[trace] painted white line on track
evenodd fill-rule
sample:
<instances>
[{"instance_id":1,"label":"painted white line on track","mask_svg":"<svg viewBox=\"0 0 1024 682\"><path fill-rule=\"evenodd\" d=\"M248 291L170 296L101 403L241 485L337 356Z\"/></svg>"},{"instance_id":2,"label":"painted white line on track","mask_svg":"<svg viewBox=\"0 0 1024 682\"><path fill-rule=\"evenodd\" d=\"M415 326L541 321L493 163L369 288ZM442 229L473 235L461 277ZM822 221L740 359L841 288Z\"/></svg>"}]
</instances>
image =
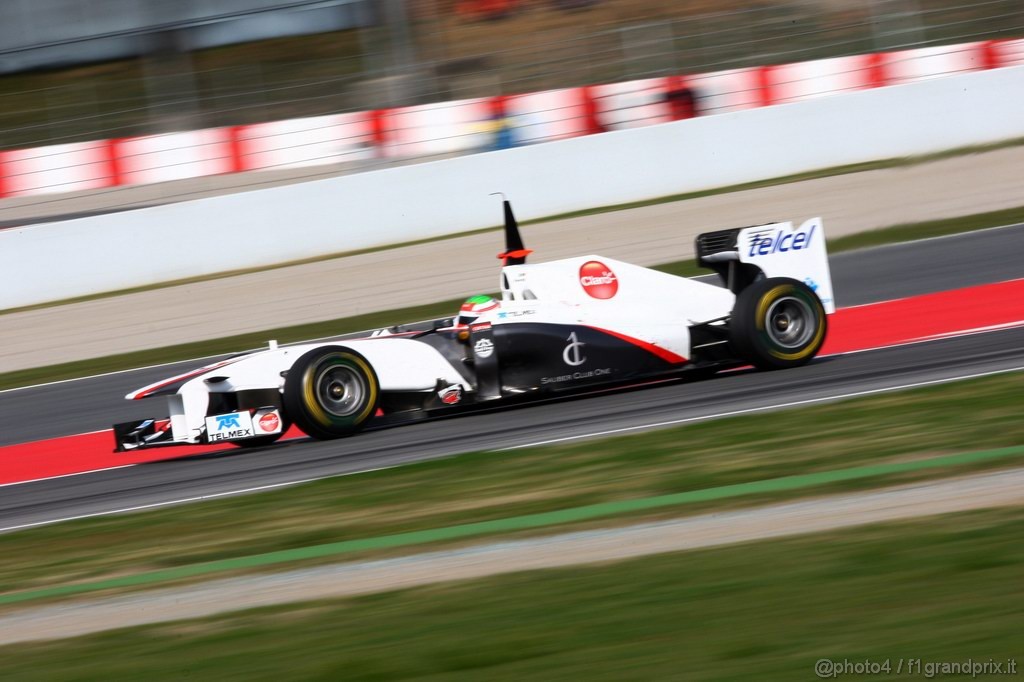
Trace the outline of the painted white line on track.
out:
<instances>
[{"instance_id":1,"label":"painted white line on track","mask_svg":"<svg viewBox=\"0 0 1024 682\"><path fill-rule=\"evenodd\" d=\"M952 332L945 332L929 335L915 339L923 341L936 340L965 336L969 336L991 332L1024 327L1024 320L1016 320L1016 321L973 328Z\"/></svg>"},{"instance_id":2,"label":"painted white line on track","mask_svg":"<svg viewBox=\"0 0 1024 682\"><path fill-rule=\"evenodd\" d=\"M610 436L637 431L661 428L670 426L742 415L816 404L897 391L942 384L1020 371L1024 370L1024 366L1016 367L900 385L833 395L719 413L714 414L619 428L545 440L502 448L497 451L506 451L592 438Z\"/></svg>"},{"instance_id":3,"label":"painted white line on track","mask_svg":"<svg viewBox=\"0 0 1024 682\"><path fill-rule=\"evenodd\" d=\"M547 440L496 449L491 452L501 452L589 438L598 437L683 424L834 401L870 395L954 382L1020 371L1024 371L1024 366L1017 367L882 388L861 391L745 409L729 411L710 415L666 421ZM296 480L192 497L121 508L5 527L0 527L0 533L71 521L153 509L287 487L324 480L398 468L405 465L395 465ZM454 456L460 453L452 453L446 456Z\"/></svg>"},{"instance_id":4,"label":"painted white line on track","mask_svg":"<svg viewBox=\"0 0 1024 682\"><path fill-rule=\"evenodd\" d=\"M21 481L16 481L5 483L0 483L0 488L15 486L36 482L47 481L95 473L104 472L120 469L129 468L137 465L137 463L126 464L108 467L64 474L60 474L41 478Z\"/></svg>"},{"instance_id":5,"label":"painted white line on track","mask_svg":"<svg viewBox=\"0 0 1024 682\"><path fill-rule=\"evenodd\" d=\"M48 481L75 476L104 472L160 462L174 461L175 457L158 460L151 460L82 471L11 482L0 484L0 488ZM297 442L305 437L301 435L282 439L278 442L283 443ZM193 455L181 455L181 459L217 453L197 453ZM88 435L97 433L110 432L112 429L103 429L98 431L88 432L80 435ZM73 438L77 436L67 436L61 438ZM17 446L4 446L8 448ZM4 447L0 447L1 452Z\"/></svg>"},{"instance_id":6,"label":"painted white line on track","mask_svg":"<svg viewBox=\"0 0 1024 682\"><path fill-rule=\"evenodd\" d=\"M261 492L334 478L381 471L396 468L402 465L394 465L311 478L265 485L173 500L133 506L110 510L4 527L0 527L0 533L37 527L70 521L141 511L182 504L205 501L257 492Z\"/></svg>"}]
</instances>

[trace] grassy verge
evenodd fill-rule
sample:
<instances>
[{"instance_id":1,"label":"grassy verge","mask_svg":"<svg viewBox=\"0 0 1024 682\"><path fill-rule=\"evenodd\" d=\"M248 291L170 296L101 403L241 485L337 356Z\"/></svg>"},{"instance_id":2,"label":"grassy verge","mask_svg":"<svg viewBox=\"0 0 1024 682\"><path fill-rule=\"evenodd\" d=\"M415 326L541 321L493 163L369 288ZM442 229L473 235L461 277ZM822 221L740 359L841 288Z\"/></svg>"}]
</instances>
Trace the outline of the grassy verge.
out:
<instances>
[{"instance_id":1,"label":"grassy verge","mask_svg":"<svg viewBox=\"0 0 1024 682\"><path fill-rule=\"evenodd\" d=\"M289 489L137 514L81 520L0 536L0 591L9 592L80 582L321 544L484 521L595 504L866 465L919 460L941 454L1024 444L1022 375L1007 375L890 395L865 398L789 412L740 417L612 439L501 453L480 453L355 476L324 480ZM982 467L1020 465L1020 456L983 465L962 465L833 484L796 492L802 495L873 486L967 472ZM686 506L685 512L742 505L795 495L789 491ZM678 515L681 509L625 515L618 521ZM656 390L645 392L644 399L657 400Z\"/></svg>"},{"instance_id":2,"label":"grassy verge","mask_svg":"<svg viewBox=\"0 0 1024 682\"><path fill-rule=\"evenodd\" d=\"M1024 557L1024 510L1016 508L954 515L718 549L650 557L607 565L528 572L349 599L313 602L120 631L50 643L23 644L2 649L6 675L19 680L93 679L326 679L369 680L420 678L461 680L586 679L813 679L818 659L891 661L895 673L898 658L922 659L922 664L966 659L1006 661L1019 656L1024 610L1018 582Z\"/></svg>"},{"instance_id":3,"label":"grassy verge","mask_svg":"<svg viewBox=\"0 0 1024 682\"><path fill-rule=\"evenodd\" d=\"M458 308L461 299L281 328L148 350L102 357L0 374L0 390L156 364L199 358L258 347L272 338L284 343L320 338L400 323L449 315ZM1024 207L963 217L896 226L841 238L829 242L830 252L836 253L848 250L902 242L1024 222ZM682 276L708 274L691 259L653 266L659 270Z\"/></svg>"}]
</instances>

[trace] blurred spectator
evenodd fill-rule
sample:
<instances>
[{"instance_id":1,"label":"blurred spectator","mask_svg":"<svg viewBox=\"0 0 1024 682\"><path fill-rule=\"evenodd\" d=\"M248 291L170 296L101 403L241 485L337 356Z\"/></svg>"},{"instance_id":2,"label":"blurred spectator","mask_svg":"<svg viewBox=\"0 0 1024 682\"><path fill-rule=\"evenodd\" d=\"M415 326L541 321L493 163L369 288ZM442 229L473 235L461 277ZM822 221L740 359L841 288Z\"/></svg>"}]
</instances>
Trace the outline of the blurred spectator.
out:
<instances>
[{"instance_id":1,"label":"blurred spectator","mask_svg":"<svg viewBox=\"0 0 1024 682\"><path fill-rule=\"evenodd\" d=\"M572 10L585 9L593 6L597 4L598 0L551 0L551 5L557 9L564 10Z\"/></svg>"},{"instance_id":2,"label":"blurred spectator","mask_svg":"<svg viewBox=\"0 0 1024 682\"><path fill-rule=\"evenodd\" d=\"M509 118L503 116L494 120L494 139L493 150L509 149L515 146L515 141L512 122Z\"/></svg>"},{"instance_id":3,"label":"blurred spectator","mask_svg":"<svg viewBox=\"0 0 1024 682\"><path fill-rule=\"evenodd\" d=\"M459 0L456 4L456 11L460 16L470 19L498 20L506 18L518 11L527 10L530 3L526 0ZM547 0L547 3L534 3L541 6L545 4L553 9L567 11L586 9L598 4L598 0Z\"/></svg>"},{"instance_id":4,"label":"blurred spectator","mask_svg":"<svg viewBox=\"0 0 1024 682\"><path fill-rule=\"evenodd\" d=\"M696 97L694 91L688 86L683 85L669 89L665 96L665 100L669 106L670 118L674 121L692 118L698 115Z\"/></svg>"},{"instance_id":5,"label":"blurred spectator","mask_svg":"<svg viewBox=\"0 0 1024 682\"><path fill-rule=\"evenodd\" d=\"M497 20L503 19L511 15L521 3L517 0L460 0L456 6L456 12L463 17L473 19Z\"/></svg>"},{"instance_id":6,"label":"blurred spectator","mask_svg":"<svg viewBox=\"0 0 1024 682\"><path fill-rule=\"evenodd\" d=\"M517 146L517 142L514 130L515 126L513 121L506 111L506 102L504 97L499 97L491 100L491 114L475 126L476 131L484 134L484 139L488 141L483 144L481 151L489 151L507 149Z\"/></svg>"}]
</instances>

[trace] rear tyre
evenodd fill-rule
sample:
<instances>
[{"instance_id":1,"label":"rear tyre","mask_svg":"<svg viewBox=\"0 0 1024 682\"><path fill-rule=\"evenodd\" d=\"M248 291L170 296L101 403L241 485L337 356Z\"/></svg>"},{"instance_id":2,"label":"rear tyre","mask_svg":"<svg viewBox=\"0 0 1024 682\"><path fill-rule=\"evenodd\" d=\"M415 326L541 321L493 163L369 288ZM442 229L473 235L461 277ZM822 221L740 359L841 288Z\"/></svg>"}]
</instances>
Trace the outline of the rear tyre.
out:
<instances>
[{"instance_id":1,"label":"rear tyre","mask_svg":"<svg viewBox=\"0 0 1024 682\"><path fill-rule=\"evenodd\" d=\"M369 362L360 354L342 346L329 346L312 350L299 358L287 373L283 395L284 412L291 421L310 436L319 439L332 439L351 435L359 431L376 411L380 394L378 378Z\"/></svg>"},{"instance_id":2,"label":"rear tyre","mask_svg":"<svg viewBox=\"0 0 1024 682\"><path fill-rule=\"evenodd\" d=\"M825 340L827 328L827 316L819 298L806 284L790 278L768 278L756 282L739 292L730 322L730 344L739 357L761 369L778 369L799 366L807 363L817 354Z\"/></svg>"}]
</instances>

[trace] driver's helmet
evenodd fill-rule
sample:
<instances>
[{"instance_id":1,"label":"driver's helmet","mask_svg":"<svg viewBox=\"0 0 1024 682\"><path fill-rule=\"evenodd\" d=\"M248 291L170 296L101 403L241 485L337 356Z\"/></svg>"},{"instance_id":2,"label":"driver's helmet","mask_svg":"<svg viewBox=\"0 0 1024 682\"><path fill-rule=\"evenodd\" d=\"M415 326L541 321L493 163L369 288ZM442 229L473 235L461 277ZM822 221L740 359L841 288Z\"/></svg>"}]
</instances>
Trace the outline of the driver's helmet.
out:
<instances>
[{"instance_id":1,"label":"driver's helmet","mask_svg":"<svg viewBox=\"0 0 1024 682\"><path fill-rule=\"evenodd\" d=\"M486 295L479 295L469 298L461 307L459 313L456 319L456 326L460 327L467 326L477 320L481 314L498 308L499 302L495 299Z\"/></svg>"}]
</instances>

